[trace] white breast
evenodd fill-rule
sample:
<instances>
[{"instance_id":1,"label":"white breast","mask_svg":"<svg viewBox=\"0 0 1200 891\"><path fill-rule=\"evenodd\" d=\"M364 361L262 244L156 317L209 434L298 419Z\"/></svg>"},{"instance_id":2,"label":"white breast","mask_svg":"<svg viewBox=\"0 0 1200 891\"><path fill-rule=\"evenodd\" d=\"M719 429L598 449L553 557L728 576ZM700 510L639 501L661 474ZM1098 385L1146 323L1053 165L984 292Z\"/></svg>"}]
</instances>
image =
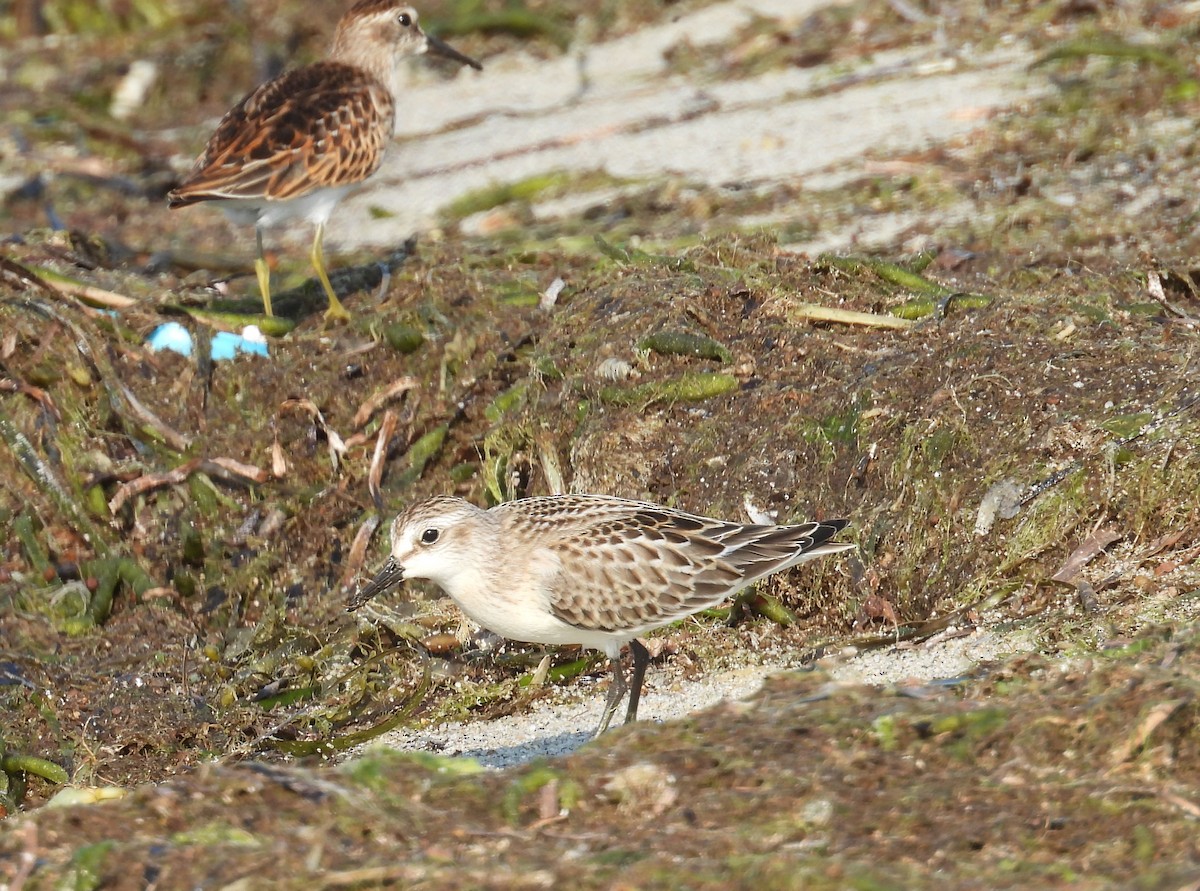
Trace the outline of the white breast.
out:
<instances>
[{"instance_id":1,"label":"white breast","mask_svg":"<svg viewBox=\"0 0 1200 891\"><path fill-rule=\"evenodd\" d=\"M543 579L554 570L552 566L509 567L509 571L495 572L495 567L489 567L485 575L478 566L465 566L452 577L438 580L446 592L473 621L497 634L518 641L552 644L578 644L611 653L634 636L579 629L555 617L550 608L549 593L544 589Z\"/></svg>"}]
</instances>

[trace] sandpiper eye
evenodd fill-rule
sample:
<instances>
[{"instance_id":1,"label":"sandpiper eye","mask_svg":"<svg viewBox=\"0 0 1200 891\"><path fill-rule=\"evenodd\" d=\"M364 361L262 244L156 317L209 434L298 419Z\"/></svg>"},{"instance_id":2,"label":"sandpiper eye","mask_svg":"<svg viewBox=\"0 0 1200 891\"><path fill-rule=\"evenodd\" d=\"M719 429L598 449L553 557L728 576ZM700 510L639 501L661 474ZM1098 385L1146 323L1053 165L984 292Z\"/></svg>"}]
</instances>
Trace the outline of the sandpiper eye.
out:
<instances>
[{"instance_id":1,"label":"sandpiper eye","mask_svg":"<svg viewBox=\"0 0 1200 891\"><path fill-rule=\"evenodd\" d=\"M409 27L412 23L412 17L408 12L399 13L398 22L404 27Z\"/></svg>"},{"instance_id":2,"label":"sandpiper eye","mask_svg":"<svg viewBox=\"0 0 1200 891\"><path fill-rule=\"evenodd\" d=\"M435 528L428 528L422 532L421 542L428 545L437 542L439 535L439 531Z\"/></svg>"}]
</instances>

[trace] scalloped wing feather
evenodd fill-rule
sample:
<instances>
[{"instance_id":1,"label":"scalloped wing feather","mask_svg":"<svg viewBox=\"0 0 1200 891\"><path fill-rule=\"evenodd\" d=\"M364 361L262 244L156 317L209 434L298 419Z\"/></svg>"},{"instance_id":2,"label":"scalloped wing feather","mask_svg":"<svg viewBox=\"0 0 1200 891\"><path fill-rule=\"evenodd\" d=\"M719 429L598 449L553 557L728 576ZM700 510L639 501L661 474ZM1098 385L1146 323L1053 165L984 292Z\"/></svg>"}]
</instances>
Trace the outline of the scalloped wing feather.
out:
<instances>
[{"instance_id":1,"label":"scalloped wing feather","mask_svg":"<svg viewBox=\"0 0 1200 891\"><path fill-rule=\"evenodd\" d=\"M598 541L588 544L564 542L557 547L564 555L560 571L551 590L551 609L557 617L577 627L592 630L616 632L655 627L695 612L723 599L741 579L737 569L699 548L657 547L652 543L628 540L621 544Z\"/></svg>"},{"instance_id":2,"label":"scalloped wing feather","mask_svg":"<svg viewBox=\"0 0 1200 891\"><path fill-rule=\"evenodd\" d=\"M558 572L550 584L550 608L556 617L577 627L599 631L635 633L657 627L716 604L758 579L807 559L852 547L848 544L826 542L845 525L845 520L787 526L757 526L714 520L653 505L600 496L572 496L566 508L562 499L528 499L506 512L503 505L493 508L541 537L543 546L558 554Z\"/></svg>"}]
</instances>

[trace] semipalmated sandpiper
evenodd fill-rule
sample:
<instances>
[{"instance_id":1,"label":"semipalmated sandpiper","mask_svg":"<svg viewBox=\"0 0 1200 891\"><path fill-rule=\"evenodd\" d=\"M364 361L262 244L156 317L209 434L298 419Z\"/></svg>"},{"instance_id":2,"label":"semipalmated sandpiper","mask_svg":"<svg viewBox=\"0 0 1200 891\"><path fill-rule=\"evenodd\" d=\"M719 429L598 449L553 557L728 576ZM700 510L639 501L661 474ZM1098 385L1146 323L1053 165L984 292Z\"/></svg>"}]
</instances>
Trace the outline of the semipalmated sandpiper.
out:
<instances>
[{"instance_id":1,"label":"semipalmated sandpiper","mask_svg":"<svg viewBox=\"0 0 1200 891\"><path fill-rule=\"evenodd\" d=\"M635 719L649 655L637 636L718 604L755 581L808 560L855 546L829 540L848 523L846 519L781 526L743 524L702 517L654 504L597 495L563 495L516 500L483 510L458 497L439 496L409 507L396 518L391 529L391 555L380 572L348 602L351 611L405 578L429 579L442 588L473 621L502 636L526 642L581 645L602 650L610 660L612 679L598 734L604 732L628 689L627 723ZM621 647L630 644L634 667L628 685L620 660Z\"/></svg>"},{"instance_id":2,"label":"semipalmated sandpiper","mask_svg":"<svg viewBox=\"0 0 1200 891\"><path fill-rule=\"evenodd\" d=\"M310 258L329 300L326 319L349 319L329 280L322 249L324 227L333 209L349 190L375 173L393 136L398 101L395 77L397 64L403 57L432 52L481 70L482 65L421 30L416 11L393 0L360 0L341 18L327 59L287 72L255 89L224 116L189 175L167 197L171 209L209 200L218 201L235 221L255 223L257 244L256 272L267 316L272 315L269 276L262 245L263 228L294 218L305 218L316 226Z\"/></svg>"}]
</instances>

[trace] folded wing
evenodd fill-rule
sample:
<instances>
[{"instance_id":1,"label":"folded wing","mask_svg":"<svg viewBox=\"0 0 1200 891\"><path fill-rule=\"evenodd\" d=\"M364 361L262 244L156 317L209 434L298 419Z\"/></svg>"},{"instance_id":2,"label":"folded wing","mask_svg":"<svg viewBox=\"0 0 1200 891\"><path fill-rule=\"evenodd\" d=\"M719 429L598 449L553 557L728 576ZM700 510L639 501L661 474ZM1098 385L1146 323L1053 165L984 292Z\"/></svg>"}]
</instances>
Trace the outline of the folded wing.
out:
<instances>
[{"instance_id":1,"label":"folded wing","mask_svg":"<svg viewBox=\"0 0 1200 891\"><path fill-rule=\"evenodd\" d=\"M225 115L185 181L167 197L171 208L213 199L261 199L282 200L300 197L320 188L353 184L369 177L380 165L394 126L394 103L388 91L366 72L349 65L327 61L291 71L257 88ZM351 125L358 129L351 138Z\"/></svg>"}]
</instances>

